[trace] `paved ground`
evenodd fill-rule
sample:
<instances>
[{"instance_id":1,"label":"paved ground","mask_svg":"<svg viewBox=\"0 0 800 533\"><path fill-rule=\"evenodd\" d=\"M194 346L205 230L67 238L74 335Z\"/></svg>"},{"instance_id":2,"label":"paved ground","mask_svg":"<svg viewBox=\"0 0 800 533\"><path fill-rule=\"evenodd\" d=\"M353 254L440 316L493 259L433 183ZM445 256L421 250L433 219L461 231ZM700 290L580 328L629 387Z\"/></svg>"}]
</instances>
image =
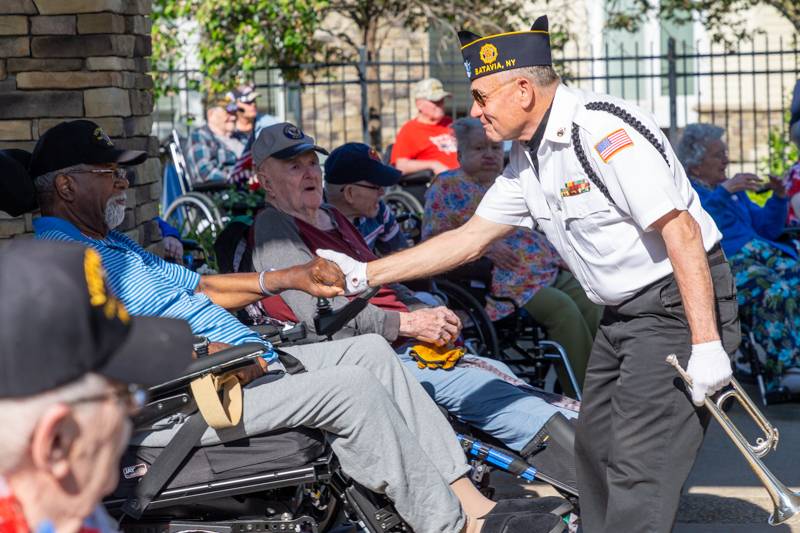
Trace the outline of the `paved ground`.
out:
<instances>
[{"instance_id":1,"label":"paved ground","mask_svg":"<svg viewBox=\"0 0 800 533\"><path fill-rule=\"evenodd\" d=\"M743 458L716 422L712 420L703 447L685 488L674 533L800 533L800 518L791 524L774 527L767 525L766 521L772 509L771 501ZM796 491L800 490L800 404L795 403L771 406L764 409L766 416L780 431L780 442L777 450L768 455L765 462L775 475ZM500 494L519 496L522 491L535 492L541 495L549 494L551 488L539 485L525 485L510 477L494 474L492 479ZM728 413L740 429L754 441L756 429L742 409L736 406ZM757 398L755 391L750 391L753 399Z\"/></svg>"}]
</instances>

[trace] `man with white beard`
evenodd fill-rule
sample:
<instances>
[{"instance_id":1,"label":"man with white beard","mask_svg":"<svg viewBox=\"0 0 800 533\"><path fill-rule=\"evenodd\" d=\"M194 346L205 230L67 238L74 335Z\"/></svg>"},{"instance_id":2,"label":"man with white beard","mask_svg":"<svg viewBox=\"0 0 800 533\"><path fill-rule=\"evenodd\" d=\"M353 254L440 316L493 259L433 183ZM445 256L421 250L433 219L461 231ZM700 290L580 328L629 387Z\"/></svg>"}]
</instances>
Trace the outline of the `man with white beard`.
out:
<instances>
[{"instance_id":1,"label":"man with white beard","mask_svg":"<svg viewBox=\"0 0 800 533\"><path fill-rule=\"evenodd\" d=\"M262 342L259 336L233 318L226 310L241 308L264 297L265 293L295 288L321 296L333 296L340 291L329 286L341 275L335 267L319 259L293 269L271 272L225 275L199 275L147 252L124 234L114 230L124 220L126 193L133 175L126 168L142 163L148 157L145 152L118 149L98 125L86 119L59 123L41 136L32 154L29 166L42 216L33 222L37 239L77 241L96 249L102 257L111 288L125 304L132 315L163 316L187 320L195 334L205 336L214 343L236 345L246 342ZM266 363L275 368L280 366L276 355Z\"/></svg>"}]
</instances>

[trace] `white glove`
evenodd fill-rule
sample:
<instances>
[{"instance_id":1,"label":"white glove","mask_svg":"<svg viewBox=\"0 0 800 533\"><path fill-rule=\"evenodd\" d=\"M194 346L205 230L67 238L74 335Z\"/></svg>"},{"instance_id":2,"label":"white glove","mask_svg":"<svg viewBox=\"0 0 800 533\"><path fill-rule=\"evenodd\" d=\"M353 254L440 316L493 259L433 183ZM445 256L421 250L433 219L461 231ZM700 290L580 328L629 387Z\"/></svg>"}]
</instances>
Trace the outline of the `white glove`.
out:
<instances>
[{"instance_id":1,"label":"white glove","mask_svg":"<svg viewBox=\"0 0 800 533\"><path fill-rule=\"evenodd\" d=\"M346 281L346 294L355 294L363 292L368 289L367 276L367 264L356 260L345 254L331 250L323 249L317 249L316 254L322 258L337 264L342 271Z\"/></svg>"},{"instance_id":2,"label":"white glove","mask_svg":"<svg viewBox=\"0 0 800 533\"><path fill-rule=\"evenodd\" d=\"M712 395L730 382L732 375L732 370L729 356L725 351L720 341L714 341L705 343L692 345L692 352L687 366L686 372L692 380L692 400L695 405L699 406L703 405L705 396Z\"/></svg>"}]
</instances>

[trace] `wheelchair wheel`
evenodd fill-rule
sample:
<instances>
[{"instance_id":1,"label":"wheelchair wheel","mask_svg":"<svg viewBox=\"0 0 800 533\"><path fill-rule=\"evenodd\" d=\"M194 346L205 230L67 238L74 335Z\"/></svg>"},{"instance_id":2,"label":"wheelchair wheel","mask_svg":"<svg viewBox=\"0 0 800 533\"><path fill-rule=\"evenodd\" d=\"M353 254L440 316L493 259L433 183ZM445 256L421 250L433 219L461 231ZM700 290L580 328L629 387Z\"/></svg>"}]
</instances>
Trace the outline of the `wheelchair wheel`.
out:
<instances>
[{"instance_id":1,"label":"wheelchair wheel","mask_svg":"<svg viewBox=\"0 0 800 533\"><path fill-rule=\"evenodd\" d=\"M404 214L414 214L418 216L422 215L424 208L420 201L412 194L396 186L389 188L383 197L384 202L392 209L393 214L397 217Z\"/></svg>"},{"instance_id":2,"label":"wheelchair wheel","mask_svg":"<svg viewBox=\"0 0 800 533\"><path fill-rule=\"evenodd\" d=\"M177 229L182 237L202 241L202 236L209 236L214 240L223 227L223 221L219 211L210 199L201 193L190 192L175 199L166 209L163 216L164 220Z\"/></svg>"},{"instance_id":3,"label":"wheelchair wheel","mask_svg":"<svg viewBox=\"0 0 800 533\"><path fill-rule=\"evenodd\" d=\"M471 294L466 290L453 282L443 279L435 279L434 284L434 292L443 297L450 308L454 311L463 313L467 317L463 322L462 336L465 343L474 353L496 358L500 355L500 348L497 333L482 304Z\"/></svg>"}]
</instances>

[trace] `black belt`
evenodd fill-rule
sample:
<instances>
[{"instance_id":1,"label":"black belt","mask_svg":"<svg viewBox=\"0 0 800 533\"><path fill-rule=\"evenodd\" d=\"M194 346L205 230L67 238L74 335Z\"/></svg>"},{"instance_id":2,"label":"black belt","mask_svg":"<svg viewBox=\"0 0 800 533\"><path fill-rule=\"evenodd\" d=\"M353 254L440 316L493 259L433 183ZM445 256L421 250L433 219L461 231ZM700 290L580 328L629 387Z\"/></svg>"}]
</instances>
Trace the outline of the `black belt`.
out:
<instances>
[{"instance_id":1,"label":"black belt","mask_svg":"<svg viewBox=\"0 0 800 533\"><path fill-rule=\"evenodd\" d=\"M719 242L707 252L708 262L710 267L716 266L727 262L727 258L726 258Z\"/></svg>"},{"instance_id":2,"label":"black belt","mask_svg":"<svg viewBox=\"0 0 800 533\"><path fill-rule=\"evenodd\" d=\"M709 268L726 263L727 259L718 241L707 253L707 257ZM664 283L674 277L674 273L671 273L649 284L638 291L634 295L627 299L622 303L615 306L610 306L617 308L637 298L655 287Z\"/></svg>"}]
</instances>

